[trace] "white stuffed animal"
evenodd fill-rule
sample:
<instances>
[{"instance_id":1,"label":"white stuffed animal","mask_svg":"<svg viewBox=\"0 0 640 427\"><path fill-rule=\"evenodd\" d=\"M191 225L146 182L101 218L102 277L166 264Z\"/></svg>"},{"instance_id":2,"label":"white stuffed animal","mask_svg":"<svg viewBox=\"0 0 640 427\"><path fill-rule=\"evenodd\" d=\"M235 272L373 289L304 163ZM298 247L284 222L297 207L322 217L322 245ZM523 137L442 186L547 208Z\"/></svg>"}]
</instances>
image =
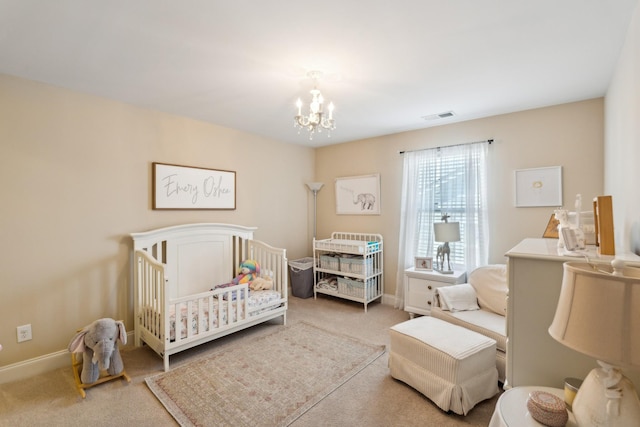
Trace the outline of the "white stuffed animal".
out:
<instances>
[{"instance_id":1,"label":"white stuffed animal","mask_svg":"<svg viewBox=\"0 0 640 427\"><path fill-rule=\"evenodd\" d=\"M265 290L272 289L273 287L273 281L271 278L267 277L257 277L251 282L249 286L251 290Z\"/></svg>"}]
</instances>

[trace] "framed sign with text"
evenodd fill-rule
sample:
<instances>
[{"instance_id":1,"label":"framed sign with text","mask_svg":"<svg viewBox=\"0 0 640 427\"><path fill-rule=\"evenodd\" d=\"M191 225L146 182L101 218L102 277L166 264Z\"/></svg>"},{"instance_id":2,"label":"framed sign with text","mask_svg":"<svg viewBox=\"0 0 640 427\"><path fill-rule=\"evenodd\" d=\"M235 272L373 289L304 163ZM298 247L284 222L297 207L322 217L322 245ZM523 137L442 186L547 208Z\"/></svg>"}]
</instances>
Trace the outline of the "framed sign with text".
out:
<instances>
[{"instance_id":1,"label":"framed sign with text","mask_svg":"<svg viewBox=\"0 0 640 427\"><path fill-rule=\"evenodd\" d=\"M182 209L210 209L233 210L236 206L236 172L230 171L158 163L154 162L152 166L153 198L153 209L157 210Z\"/></svg>"}]
</instances>

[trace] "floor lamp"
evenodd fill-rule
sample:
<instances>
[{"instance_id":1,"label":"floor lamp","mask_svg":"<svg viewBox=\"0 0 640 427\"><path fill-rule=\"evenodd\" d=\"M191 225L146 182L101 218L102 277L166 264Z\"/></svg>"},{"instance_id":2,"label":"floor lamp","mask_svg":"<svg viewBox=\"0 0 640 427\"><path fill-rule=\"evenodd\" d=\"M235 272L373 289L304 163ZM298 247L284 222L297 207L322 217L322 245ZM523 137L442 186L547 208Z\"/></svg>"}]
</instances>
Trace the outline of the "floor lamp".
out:
<instances>
[{"instance_id":1,"label":"floor lamp","mask_svg":"<svg viewBox=\"0 0 640 427\"><path fill-rule=\"evenodd\" d=\"M310 183L306 183L307 187L313 192L314 198L314 236L313 234L314 239L316 238L317 228L317 194L323 186L324 184L320 182L308 182Z\"/></svg>"}]
</instances>

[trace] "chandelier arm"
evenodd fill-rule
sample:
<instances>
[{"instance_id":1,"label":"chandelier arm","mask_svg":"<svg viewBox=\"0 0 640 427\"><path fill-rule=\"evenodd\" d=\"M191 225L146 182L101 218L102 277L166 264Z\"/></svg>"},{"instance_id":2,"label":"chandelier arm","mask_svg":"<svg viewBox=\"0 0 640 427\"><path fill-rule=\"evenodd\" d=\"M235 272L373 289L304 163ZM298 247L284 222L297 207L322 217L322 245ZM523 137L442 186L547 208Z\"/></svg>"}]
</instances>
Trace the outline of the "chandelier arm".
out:
<instances>
[{"instance_id":1,"label":"chandelier arm","mask_svg":"<svg viewBox=\"0 0 640 427\"><path fill-rule=\"evenodd\" d=\"M309 126L310 122L309 118L307 116L303 116L299 115L294 117L295 124L300 127L305 127Z\"/></svg>"}]
</instances>

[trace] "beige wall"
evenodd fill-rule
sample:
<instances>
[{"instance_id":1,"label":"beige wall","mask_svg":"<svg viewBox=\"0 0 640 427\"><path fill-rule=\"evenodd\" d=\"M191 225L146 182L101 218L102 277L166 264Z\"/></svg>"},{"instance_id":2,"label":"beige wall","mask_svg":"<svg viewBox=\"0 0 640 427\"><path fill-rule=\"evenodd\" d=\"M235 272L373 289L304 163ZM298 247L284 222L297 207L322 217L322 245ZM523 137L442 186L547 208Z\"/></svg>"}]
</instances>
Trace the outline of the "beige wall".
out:
<instances>
[{"instance_id":1,"label":"beige wall","mask_svg":"<svg viewBox=\"0 0 640 427\"><path fill-rule=\"evenodd\" d=\"M187 222L226 222L259 227L256 238L287 249L290 260L306 255L312 230L309 218L309 196L304 183L313 179L314 149L285 144L201 122L142 109L25 80L0 75L0 240L0 333L0 367L64 350L76 329L100 317L124 318L128 329L132 328L132 295L129 277L130 233ZM232 211L155 211L151 209L150 181L152 161L237 171L237 209ZM16 326L31 323L34 340L16 344Z\"/></svg>"},{"instance_id":2,"label":"beige wall","mask_svg":"<svg viewBox=\"0 0 640 427\"><path fill-rule=\"evenodd\" d=\"M612 81L606 96L605 109L606 132L605 137L605 192L613 195L614 213L614 230L616 245L625 250L631 250L640 256L640 192L637 187L640 182L640 126L640 53L640 4L634 12L623 49L620 56Z\"/></svg>"},{"instance_id":3,"label":"beige wall","mask_svg":"<svg viewBox=\"0 0 640 427\"><path fill-rule=\"evenodd\" d=\"M564 207L573 210L576 194L580 193L586 201L603 192L603 98L590 100L510 114L326 147L316 150L316 180L327 184L318 195L318 238L326 238L333 231L374 232L382 234L385 240L385 295L395 295L398 248L399 212L403 160L398 151L434 147L490 139L495 139L489 148L489 165L490 263L505 263L504 253L525 237L541 237L554 208L550 207L514 208L514 170L519 169L552 166L563 166L563 179ZM335 215L335 190L334 181L336 177L381 173L381 216Z\"/></svg>"}]
</instances>

